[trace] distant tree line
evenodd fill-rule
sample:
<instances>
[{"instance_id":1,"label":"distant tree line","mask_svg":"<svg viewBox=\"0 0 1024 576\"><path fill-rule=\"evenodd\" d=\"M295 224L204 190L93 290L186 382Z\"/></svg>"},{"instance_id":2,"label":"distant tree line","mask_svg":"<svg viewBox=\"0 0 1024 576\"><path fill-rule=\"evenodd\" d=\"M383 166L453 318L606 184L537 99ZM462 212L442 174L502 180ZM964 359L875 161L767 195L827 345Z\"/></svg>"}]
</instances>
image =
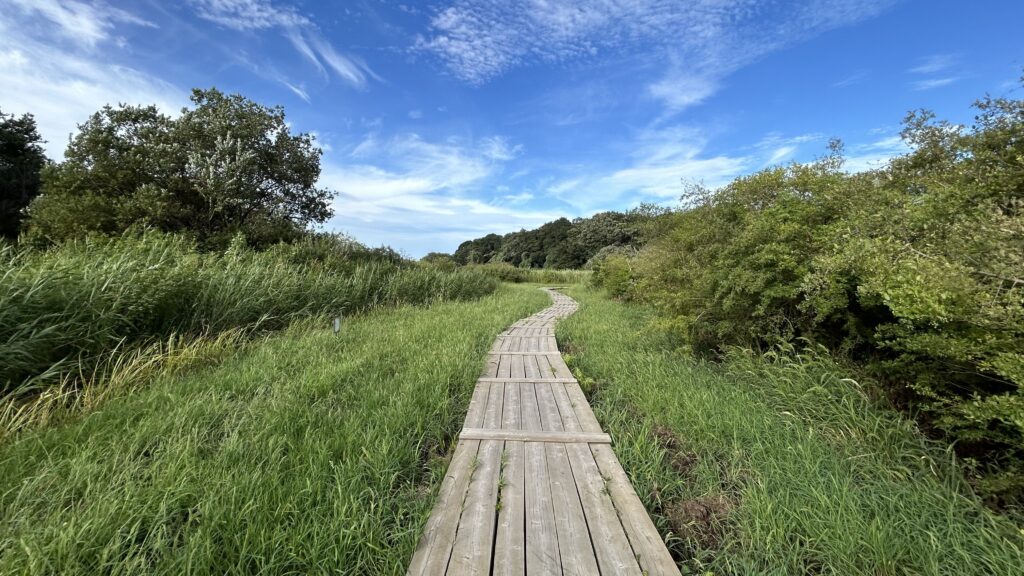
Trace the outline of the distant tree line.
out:
<instances>
[{"instance_id":1,"label":"distant tree line","mask_svg":"<svg viewBox=\"0 0 1024 576\"><path fill-rule=\"evenodd\" d=\"M523 230L503 235L491 234L461 243L450 259L459 265L496 263L504 263L523 268L579 269L586 266L604 250L635 248L642 245L655 218L667 213L669 209L653 205L642 205L638 208L625 212L605 211L587 218L559 219L545 224L534 230ZM443 254L433 253L424 258L435 261L444 258Z\"/></svg>"}]
</instances>

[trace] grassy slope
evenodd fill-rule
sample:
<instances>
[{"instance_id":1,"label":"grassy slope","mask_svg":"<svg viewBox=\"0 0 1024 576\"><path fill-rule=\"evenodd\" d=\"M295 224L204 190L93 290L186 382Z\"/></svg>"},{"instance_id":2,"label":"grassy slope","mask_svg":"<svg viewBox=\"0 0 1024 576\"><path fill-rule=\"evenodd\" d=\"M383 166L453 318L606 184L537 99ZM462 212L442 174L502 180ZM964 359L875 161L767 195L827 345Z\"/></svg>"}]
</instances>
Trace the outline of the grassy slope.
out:
<instances>
[{"instance_id":1,"label":"grassy slope","mask_svg":"<svg viewBox=\"0 0 1024 576\"><path fill-rule=\"evenodd\" d=\"M576 288L569 290L584 306L558 328L560 342L573 353L569 363L580 375L603 426L614 436L616 451L664 534L672 532L671 546L687 572L711 571L716 574L1014 574L1024 565L1024 534L1008 521L994 516L964 495L964 487L945 453L923 443L910 424L874 407L852 382L839 379L837 366L824 359L767 362L738 356L724 366L709 366L672 353L658 335L645 330L650 311L613 302L591 290Z\"/></svg>"},{"instance_id":2,"label":"grassy slope","mask_svg":"<svg viewBox=\"0 0 1024 576\"><path fill-rule=\"evenodd\" d=\"M30 434L0 449L0 573L123 574L400 573L410 556L444 470L435 448L448 443L461 424L472 386L495 335L508 324L549 304L548 297L533 287L507 287L477 302L382 311L348 321L339 338L325 330L293 329L216 367L181 378L165 378L139 392L111 401L74 424Z\"/></svg>"}]
</instances>

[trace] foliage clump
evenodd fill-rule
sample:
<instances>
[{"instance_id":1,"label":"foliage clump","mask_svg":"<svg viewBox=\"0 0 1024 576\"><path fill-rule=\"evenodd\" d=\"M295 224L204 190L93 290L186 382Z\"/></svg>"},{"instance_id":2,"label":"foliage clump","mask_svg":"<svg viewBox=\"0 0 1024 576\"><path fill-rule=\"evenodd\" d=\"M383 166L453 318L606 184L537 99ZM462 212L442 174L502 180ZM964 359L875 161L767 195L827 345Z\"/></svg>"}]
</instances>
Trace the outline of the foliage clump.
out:
<instances>
[{"instance_id":1,"label":"foliage clump","mask_svg":"<svg viewBox=\"0 0 1024 576\"><path fill-rule=\"evenodd\" d=\"M321 152L310 134L291 134L282 107L268 108L239 95L226 95L215 89L197 90L192 93L193 108L185 108L176 119L164 115L154 106L107 106L89 117L68 145L64 161L43 169L41 194L28 206L28 236L37 243L55 242L96 233L115 235L135 226L190 234L203 248L224 249L235 235L242 232L253 246L266 246L300 237L309 224L324 222L330 215L330 192L318 187Z\"/></svg>"},{"instance_id":2,"label":"foliage clump","mask_svg":"<svg viewBox=\"0 0 1024 576\"><path fill-rule=\"evenodd\" d=\"M26 206L38 195L40 187L40 173L47 162L42 146L43 141L38 132L34 117L28 113L18 117L0 112L0 237L12 240L18 237Z\"/></svg>"},{"instance_id":3,"label":"foliage clump","mask_svg":"<svg viewBox=\"0 0 1024 576\"><path fill-rule=\"evenodd\" d=\"M840 145L815 163L771 168L737 180L717 191L699 190L685 197L690 208L664 216L661 234L634 257L614 254L595 267L594 279L620 296L654 302L662 312L661 324L697 353L717 353L734 344L767 347L782 339L807 338L864 364L894 402L917 413L926 430L951 440L972 471L975 484L993 506L1024 506L1024 266L1024 101L987 97L977 103L978 116L970 127L938 121L927 111L909 114L902 135L913 150L881 169L853 175L844 171Z\"/></svg>"},{"instance_id":4,"label":"foliage clump","mask_svg":"<svg viewBox=\"0 0 1024 576\"><path fill-rule=\"evenodd\" d=\"M587 267L593 258L604 249L611 247L636 247L641 245L649 235L652 224L659 216L668 213L667 209L652 205L644 205L626 212L606 211L589 217L570 220L563 218L547 223L534 230L522 230L505 235L491 234L461 243L452 257L459 265L474 264L503 263L522 268L577 269Z\"/></svg>"}]
</instances>

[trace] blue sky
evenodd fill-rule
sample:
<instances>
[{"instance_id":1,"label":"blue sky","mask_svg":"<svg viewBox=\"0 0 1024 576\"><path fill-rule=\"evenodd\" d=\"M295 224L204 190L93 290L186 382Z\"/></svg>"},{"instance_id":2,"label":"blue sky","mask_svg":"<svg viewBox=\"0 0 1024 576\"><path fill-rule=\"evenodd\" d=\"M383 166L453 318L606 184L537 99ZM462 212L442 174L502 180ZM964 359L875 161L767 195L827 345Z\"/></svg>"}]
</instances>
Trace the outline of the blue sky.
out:
<instances>
[{"instance_id":1,"label":"blue sky","mask_svg":"<svg viewBox=\"0 0 1024 576\"><path fill-rule=\"evenodd\" d=\"M451 251L464 239L536 226L560 216L573 217L650 202L674 204L688 181L714 186L772 164L809 160L822 154L830 136L845 140L851 171L869 167L905 150L897 135L905 112L924 106L953 121L969 122L971 101L984 94L1020 96L1018 79L1024 71L1023 2L927 0L702 0L686 2L663 0L472 0L410 1L188 0L176 1L0 0L0 110L35 113L52 157L59 157L76 124L107 102L156 103L171 114L187 103L189 88L215 86L269 104L283 104L294 130L315 133L324 151L322 184L338 192L328 229L346 232L371 245L389 244L416 258L429 251Z\"/></svg>"}]
</instances>

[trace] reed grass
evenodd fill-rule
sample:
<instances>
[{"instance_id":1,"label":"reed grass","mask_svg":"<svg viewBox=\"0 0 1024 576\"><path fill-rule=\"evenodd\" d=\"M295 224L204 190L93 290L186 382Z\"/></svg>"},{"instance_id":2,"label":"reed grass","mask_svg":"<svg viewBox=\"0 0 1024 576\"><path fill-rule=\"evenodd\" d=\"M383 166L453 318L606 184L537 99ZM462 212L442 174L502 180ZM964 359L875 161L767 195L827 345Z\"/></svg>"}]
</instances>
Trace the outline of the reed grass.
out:
<instances>
[{"instance_id":1,"label":"reed grass","mask_svg":"<svg viewBox=\"0 0 1024 576\"><path fill-rule=\"evenodd\" d=\"M573 287L568 292L582 303L580 310L557 327L560 346L570 351L569 363L586 389L599 420L615 440L614 449L686 574L871 574L986 575L1019 573L1024 563L1024 531L1009 518L984 508L958 470L951 451L926 441L913 422L875 403L847 371L819 350L778 349L766 355L735 349L720 364L705 363L675 349L663 333L651 326L657 312L649 307L619 303L592 289Z\"/></svg>"},{"instance_id":2,"label":"reed grass","mask_svg":"<svg viewBox=\"0 0 1024 576\"><path fill-rule=\"evenodd\" d=\"M299 321L213 366L179 375L163 374L135 393L114 396L99 409L65 424L29 431L0 447L0 574L170 574L402 574L426 521L477 378L496 334L508 325L549 305L549 297L534 287L504 285L494 294L475 301L377 310L345 321L339 335L312 319Z\"/></svg>"},{"instance_id":3,"label":"reed grass","mask_svg":"<svg viewBox=\"0 0 1024 576\"><path fill-rule=\"evenodd\" d=\"M258 253L237 243L224 253L202 253L186 238L149 232L117 238L92 238L41 251L7 245L0 247L0 400L0 422L6 432L20 427L31 413L45 420L45 405L54 408L97 383L122 380L148 363L189 356L164 353L183 341L195 349L215 349L242 334L256 334L285 327L296 320L321 315L355 315L381 307L477 298L493 292L499 282L481 272L466 270L447 271L410 265L392 253L370 250L339 239L312 239L309 245L285 246ZM125 388L103 384L104 391Z\"/></svg>"}]
</instances>

